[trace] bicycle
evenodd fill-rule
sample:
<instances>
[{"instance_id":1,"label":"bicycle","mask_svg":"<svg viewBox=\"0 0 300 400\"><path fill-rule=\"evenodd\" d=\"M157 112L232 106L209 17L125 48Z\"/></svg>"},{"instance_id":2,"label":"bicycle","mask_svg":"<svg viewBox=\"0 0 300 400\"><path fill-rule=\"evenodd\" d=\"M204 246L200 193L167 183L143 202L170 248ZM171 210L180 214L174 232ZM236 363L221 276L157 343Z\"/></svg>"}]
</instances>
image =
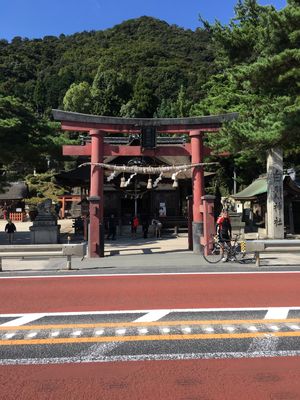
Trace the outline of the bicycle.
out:
<instances>
[{"instance_id":1,"label":"bicycle","mask_svg":"<svg viewBox=\"0 0 300 400\"><path fill-rule=\"evenodd\" d=\"M220 242L218 235L213 236L209 243L203 247L203 252L202 254L204 259L209 263L216 263L220 262L222 258L226 258L227 261L232 261L242 263L244 263L246 259L245 245L245 241L239 241L240 235L236 234L233 240L229 244L226 242Z\"/></svg>"}]
</instances>

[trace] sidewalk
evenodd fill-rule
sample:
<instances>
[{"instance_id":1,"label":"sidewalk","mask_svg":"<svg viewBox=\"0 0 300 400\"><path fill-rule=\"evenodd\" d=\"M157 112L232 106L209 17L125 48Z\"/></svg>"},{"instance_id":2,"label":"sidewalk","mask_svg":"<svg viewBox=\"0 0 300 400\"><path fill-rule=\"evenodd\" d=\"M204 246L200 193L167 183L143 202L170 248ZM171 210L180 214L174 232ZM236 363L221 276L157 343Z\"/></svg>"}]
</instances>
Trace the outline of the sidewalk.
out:
<instances>
[{"instance_id":1,"label":"sidewalk","mask_svg":"<svg viewBox=\"0 0 300 400\"><path fill-rule=\"evenodd\" d=\"M177 271L188 272L204 270L208 271L221 270L231 271L244 270L264 270L264 267L298 267L300 264L300 255L287 253L283 254L262 255L262 267L256 269L254 264L249 264L245 265L234 263L227 263L209 264L199 255L194 254L188 250L188 241L187 234L182 234L178 236L172 236L164 237L160 240L152 237L143 240L141 232L135 240L128 237L117 237L117 241L105 241L105 257L92 259L86 258L83 260L77 258L73 258L72 265L72 269L87 270L97 270L101 273L112 273L117 271L126 273L130 272L150 271L154 272ZM66 269L66 258L38 259L3 259L3 271L59 271ZM30 236L29 227L33 224L30 222L15 222L17 230L15 237L15 244L30 244ZM61 226L62 242L67 242L67 237L70 236L71 243L81 241L81 237L74 237L72 225L72 220L62 220L58 222ZM7 244L6 234L4 233L5 221L0 220L0 245Z\"/></svg>"}]
</instances>

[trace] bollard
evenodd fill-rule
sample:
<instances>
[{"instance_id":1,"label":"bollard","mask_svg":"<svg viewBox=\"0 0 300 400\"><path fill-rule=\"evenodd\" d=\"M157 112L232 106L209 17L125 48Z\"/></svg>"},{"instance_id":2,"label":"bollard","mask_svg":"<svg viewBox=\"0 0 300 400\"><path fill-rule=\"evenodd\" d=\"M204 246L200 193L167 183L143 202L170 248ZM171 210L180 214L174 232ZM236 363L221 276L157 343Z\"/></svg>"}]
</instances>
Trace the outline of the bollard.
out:
<instances>
[{"instance_id":1,"label":"bollard","mask_svg":"<svg viewBox=\"0 0 300 400\"><path fill-rule=\"evenodd\" d=\"M256 252L254 253L256 262L256 267L260 267L260 259L259 252Z\"/></svg>"},{"instance_id":2,"label":"bollard","mask_svg":"<svg viewBox=\"0 0 300 400\"><path fill-rule=\"evenodd\" d=\"M71 236L68 236L67 239L67 244L70 244L71 238Z\"/></svg>"},{"instance_id":3,"label":"bollard","mask_svg":"<svg viewBox=\"0 0 300 400\"><path fill-rule=\"evenodd\" d=\"M70 270L72 269L71 260L71 255L67 255L67 269Z\"/></svg>"}]
</instances>

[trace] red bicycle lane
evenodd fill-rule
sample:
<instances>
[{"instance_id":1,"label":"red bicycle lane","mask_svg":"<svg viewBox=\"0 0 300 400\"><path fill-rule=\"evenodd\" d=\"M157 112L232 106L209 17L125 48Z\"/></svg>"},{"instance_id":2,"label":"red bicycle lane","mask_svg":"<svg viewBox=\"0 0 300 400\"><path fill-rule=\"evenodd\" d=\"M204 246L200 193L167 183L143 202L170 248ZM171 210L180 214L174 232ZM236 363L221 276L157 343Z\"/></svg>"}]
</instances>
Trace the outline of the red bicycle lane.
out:
<instances>
[{"instance_id":1,"label":"red bicycle lane","mask_svg":"<svg viewBox=\"0 0 300 400\"><path fill-rule=\"evenodd\" d=\"M190 275L153 275L115 276L61 277L14 279L0 279L0 290L1 296L0 313L24 313L47 312L131 310L190 308L228 308L251 307L293 307L300 305L299 289L300 285L300 274L295 273L267 274L269 273L249 274L222 274L212 275L208 274Z\"/></svg>"}]
</instances>

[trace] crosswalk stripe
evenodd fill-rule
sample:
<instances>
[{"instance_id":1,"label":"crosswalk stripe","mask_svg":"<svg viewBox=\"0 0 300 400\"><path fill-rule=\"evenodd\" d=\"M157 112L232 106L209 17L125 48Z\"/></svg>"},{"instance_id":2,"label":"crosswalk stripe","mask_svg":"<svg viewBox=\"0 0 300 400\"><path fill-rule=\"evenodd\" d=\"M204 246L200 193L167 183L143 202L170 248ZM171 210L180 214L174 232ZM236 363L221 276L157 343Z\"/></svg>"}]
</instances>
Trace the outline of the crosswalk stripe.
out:
<instances>
[{"instance_id":1,"label":"crosswalk stripe","mask_svg":"<svg viewBox=\"0 0 300 400\"><path fill-rule=\"evenodd\" d=\"M13 326L13 327L17 326L21 326L25 324L27 324L43 317L45 315L43 314L28 314L7 322L0 325L0 328L5 327Z\"/></svg>"},{"instance_id":2,"label":"crosswalk stripe","mask_svg":"<svg viewBox=\"0 0 300 400\"><path fill-rule=\"evenodd\" d=\"M286 319L288 315L289 311L289 308L285 307L276 307L268 310L264 318L265 319Z\"/></svg>"}]
</instances>

